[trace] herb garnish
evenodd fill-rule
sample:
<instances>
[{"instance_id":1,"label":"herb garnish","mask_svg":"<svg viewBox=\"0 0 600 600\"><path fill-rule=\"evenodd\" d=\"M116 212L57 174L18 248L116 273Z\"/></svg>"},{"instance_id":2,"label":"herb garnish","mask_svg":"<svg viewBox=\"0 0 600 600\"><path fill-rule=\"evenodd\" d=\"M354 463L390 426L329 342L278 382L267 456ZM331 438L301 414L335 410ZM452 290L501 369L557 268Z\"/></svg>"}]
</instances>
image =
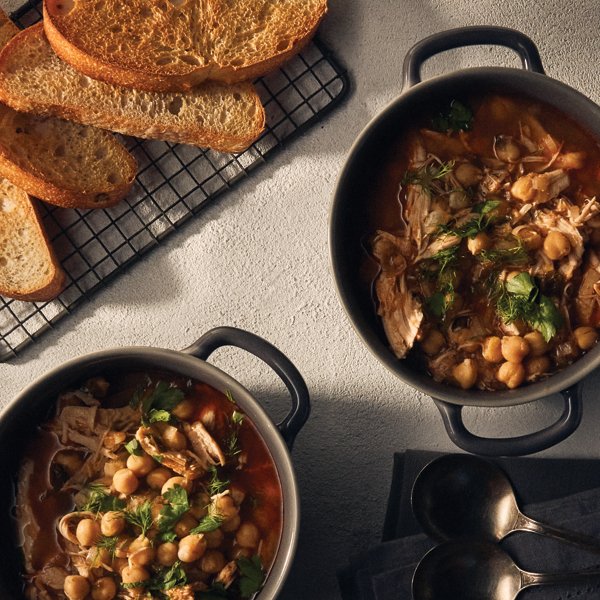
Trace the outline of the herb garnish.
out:
<instances>
[{"instance_id":1,"label":"herb garnish","mask_svg":"<svg viewBox=\"0 0 600 600\"><path fill-rule=\"evenodd\" d=\"M467 131L471 129L474 115L471 109L466 105L457 100L453 100L447 113L440 113L432 119L432 127L436 130L445 133L449 131L457 132L460 131Z\"/></svg>"},{"instance_id":2,"label":"herb garnish","mask_svg":"<svg viewBox=\"0 0 600 600\"><path fill-rule=\"evenodd\" d=\"M249 559L244 557L240 558L236 561L241 575L239 581L239 585L240 593L243 598L249 598L254 594L260 590L264 580L264 574L260 559L257 555L256 555Z\"/></svg>"},{"instance_id":3,"label":"herb garnish","mask_svg":"<svg viewBox=\"0 0 600 600\"><path fill-rule=\"evenodd\" d=\"M430 313L438 319L442 319L453 304L455 300L455 289L457 278L458 254L459 246L454 246L440 251L426 261L424 261L427 272L431 273L430 267L433 267L436 277L436 287L437 291L431 296L425 300L426 306Z\"/></svg>"},{"instance_id":4,"label":"herb garnish","mask_svg":"<svg viewBox=\"0 0 600 600\"><path fill-rule=\"evenodd\" d=\"M137 439L134 437L131 441L126 444L125 443L125 448L128 452L130 455L141 456L143 453L142 449Z\"/></svg>"},{"instance_id":5,"label":"herb garnish","mask_svg":"<svg viewBox=\"0 0 600 600\"><path fill-rule=\"evenodd\" d=\"M188 581L187 576L181 565L181 561L177 561L170 567L164 567L158 570L146 586L148 590L161 592L186 585Z\"/></svg>"},{"instance_id":6,"label":"herb garnish","mask_svg":"<svg viewBox=\"0 0 600 600\"><path fill-rule=\"evenodd\" d=\"M224 521L223 517L217 514L209 514L204 517L196 527L190 530L190 534L194 534L207 533L217 530L221 526Z\"/></svg>"},{"instance_id":7,"label":"herb garnish","mask_svg":"<svg viewBox=\"0 0 600 600\"><path fill-rule=\"evenodd\" d=\"M441 225L439 230L444 233L462 238L473 238L479 233L487 229L497 218L493 211L502 203L498 200L488 200L473 207L473 211L479 215L455 229L447 225Z\"/></svg>"},{"instance_id":8,"label":"herb garnish","mask_svg":"<svg viewBox=\"0 0 600 600\"><path fill-rule=\"evenodd\" d=\"M160 537L162 541L173 541L177 538L173 529L179 520L190 508L187 492L181 485L176 485L164 493L163 496L166 500L169 503L161 509L158 521L158 526Z\"/></svg>"},{"instance_id":9,"label":"herb garnish","mask_svg":"<svg viewBox=\"0 0 600 600\"><path fill-rule=\"evenodd\" d=\"M142 421L145 425L156 422L167 422L171 420L171 412L184 398L184 392L178 388L164 381L158 381L154 387L149 386L143 390L137 390L132 399L130 405L135 408L141 405L142 415Z\"/></svg>"},{"instance_id":10,"label":"herb garnish","mask_svg":"<svg viewBox=\"0 0 600 600\"><path fill-rule=\"evenodd\" d=\"M211 478L208 487L208 491L210 496L212 496L221 493L226 489L230 482L226 480L220 480L219 478L218 471L216 466L211 466L210 470L211 474Z\"/></svg>"},{"instance_id":11,"label":"herb garnish","mask_svg":"<svg viewBox=\"0 0 600 600\"><path fill-rule=\"evenodd\" d=\"M430 194L435 181L442 179L452 171L454 166L454 160L447 163L441 163L436 166L432 162L415 171L407 170L401 181L401 186L411 185L419 185L425 193Z\"/></svg>"},{"instance_id":12,"label":"herb garnish","mask_svg":"<svg viewBox=\"0 0 600 600\"><path fill-rule=\"evenodd\" d=\"M119 542L119 536L102 536L96 544L96 548L102 548L107 550L112 558L114 558Z\"/></svg>"},{"instance_id":13,"label":"herb garnish","mask_svg":"<svg viewBox=\"0 0 600 600\"><path fill-rule=\"evenodd\" d=\"M126 521L132 525L141 529L141 535L145 536L147 532L152 526L153 522L152 513L152 505L150 501L145 501L132 510L125 510L123 513Z\"/></svg>"},{"instance_id":14,"label":"herb garnish","mask_svg":"<svg viewBox=\"0 0 600 600\"><path fill-rule=\"evenodd\" d=\"M546 342L556 335L563 323L563 318L553 301L549 297L541 295L538 287L530 275L524 272L499 285L497 290L496 309L498 315L507 325L519 319L524 321L542 334Z\"/></svg>"},{"instance_id":15,"label":"herb garnish","mask_svg":"<svg viewBox=\"0 0 600 600\"><path fill-rule=\"evenodd\" d=\"M241 450L239 446L239 430L244 420L244 414L236 410L235 409L231 416L232 429L229 437L226 442L226 454L231 457L233 457L241 453Z\"/></svg>"},{"instance_id":16,"label":"herb garnish","mask_svg":"<svg viewBox=\"0 0 600 600\"><path fill-rule=\"evenodd\" d=\"M508 263L512 264L525 262L529 257L525 248L519 238L516 238L516 245L508 248L501 248L485 250L481 250L476 256L476 258L484 262L503 263Z\"/></svg>"},{"instance_id":17,"label":"herb garnish","mask_svg":"<svg viewBox=\"0 0 600 600\"><path fill-rule=\"evenodd\" d=\"M89 491L86 502L81 506L81 510L98 513L112 511L119 511L124 509L126 505L124 501L110 494L110 491L102 485L94 484L90 484L87 488Z\"/></svg>"}]
</instances>

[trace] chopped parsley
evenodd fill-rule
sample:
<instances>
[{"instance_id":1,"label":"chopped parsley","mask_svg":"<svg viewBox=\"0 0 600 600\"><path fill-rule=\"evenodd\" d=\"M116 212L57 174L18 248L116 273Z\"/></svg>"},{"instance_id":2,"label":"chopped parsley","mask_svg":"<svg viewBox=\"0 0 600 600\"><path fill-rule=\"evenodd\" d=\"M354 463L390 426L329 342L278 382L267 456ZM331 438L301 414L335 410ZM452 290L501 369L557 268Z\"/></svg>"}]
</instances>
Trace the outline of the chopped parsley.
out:
<instances>
[{"instance_id":1,"label":"chopped parsley","mask_svg":"<svg viewBox=\"0 0 600 600\"><path fill-rule=\"evenodd\" d=\"M170 567L165 567L158 570L151 579L146 586L148 590L162 592L170 590L174 588L183 586L188 583L187 576L181 565L181 561L177 561Z\"/></svg>"},{"instance_id":2,"label":"chopped parsley","mask_svg":"<svg viewBox=\"0 0 600 600\"><path fill-rule=\"evenodd\" d=\"M224 521L223 517L217 514L209 514L202 519L198 525L188 533L192 534L208 533L217 530L221 526Z\"/></svg>"},{"instance_id":3,"label":"chopped parsley","mask_svg":"<svg viewBox=\"0 0 600 600\"><path fill-rule=\"evenodd\" d=\"M453 247L442 250L430 258L424 261L426 272L435 274L436 284L437 291L431 296L425 299L425 304L428 311L435 317L439 319L443 319L446 313L452 306L455 300L456 295L455 290L457 279L458 256L459 246L453 246Z\"/></svg>"},{"instance_id":4,"label":"chopped parsley","mask_svg":"<svg viewBox=\"0 0 600 600\"><path fill-rule=\"evenodd\" d=\"M257 555L249 559L244 557L240 558L236 561L240 572L239 588L242 598L249 598L259 591L264 581L264 574L260 559Z\"/></svg>"},{"instance_id":5,"label":"chopped parsley","mask_svg":"<svg viewBox=\"0 0 600 600\"><path fill-rule=\"evenodd\" d=\"M143 453L142 449L137 439L133 438L131 441L124 445L126 449L130 455L141 456Z\"/></svg>"},{"instance_id":6,"label":"chopped parsley","mask_svg":"<svg viewBox=\"0 0 600 600\"><path fill-rule=\"evenodd\" d=\"M159 514L158 524L159 534L162 541L174 541L177 537L173 530L176 524L179 520L190 508L187 491L181 485L176 485L166 491L163 495L168 504L163 507Z\"/></svg>"},{"instance_id":7,"label":"chopped parsley","mask_svg":"<svg viewBox=\"0 0 600 600\"><path fill-rule=\"evenodd\" d=\"M548 297L541 294L537 285L529 273L523 272L504 283L499 283L496 295L496 312L505 324L509 324L517 320L522 320L542 334L546 342L550 341L556 334L563 324L563 318L553 301Z\"/></svg>"},{"instance_id":8,"label":"chopped parsley","mask_svg":"<svg viewBox=\"0 0 600 600\"><path fill-rule=\"evenodd\" d=\"M113 511L122 511L126 506L126 502L110 494L110 491L102 485L94 484L90 484L87 488L88 492L87 499L85 503L79 508L83 511L87 511L97 513Z\"/></svg>"},{"instance_id":9,"label":"chopped parsley","mask_svg":"<svg viewBox=\"0 0 600 600\"><path fill-rule=\"evenodd\" d=\"M150 501L145 501L132 510L125 510L123 514L128 523L140 529L143 536L145 536L148 531L152 526L153 522L152 513L152 505Z\"/></svg>"},{"instance_id":10,"label":"chopped parsley","mask_svg":"<svg viewBox=\"0 0 600 600\"><path fill-rule=\"evenodd\" d=\"M432 119L432 127L436 130L445 133L449 132L468 131L471 129L474 116L471 108L457 100L452 100L448 111L440 113Z\"/></svg>"},{"instance_id":11,"label":"chopped parsley","mask_svg":"<svg viewBox=\"0 0 600 600\"><path fill-rule=\"evenodd\" d=\"M172 418L171 413L176 406L184 399L184 392L180 389L165 381L158 381L154 387L148 385L144 390L138 389L129 404L136 409L140 405L142 412L142 423L147 424L157 422L168 422Z\"/></svg>"}]
</instances>

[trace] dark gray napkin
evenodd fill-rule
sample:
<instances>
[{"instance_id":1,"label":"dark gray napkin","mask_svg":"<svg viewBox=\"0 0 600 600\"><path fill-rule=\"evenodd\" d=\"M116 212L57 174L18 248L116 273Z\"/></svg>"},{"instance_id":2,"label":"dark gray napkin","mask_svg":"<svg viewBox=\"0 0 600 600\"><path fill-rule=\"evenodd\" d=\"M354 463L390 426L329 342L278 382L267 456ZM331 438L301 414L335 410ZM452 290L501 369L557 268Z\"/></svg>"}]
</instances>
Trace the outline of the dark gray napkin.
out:
<instances>
[{"instance_id":1,"label":"dark gray napkin","mask_svg":"<svg viewBox=\"0 0 600 600\"><path fill-rule=\"evenodd\" d=\"M350 566L339 574L340 586L344 600L411 600L410 588L413 572L419 560L435 544L423 534L406 535L421 531L410 510L410 493L414 479L423 466L440 454L425 452L409 451L395 456L393 478L384 528L383 543L352 559ZM502 459L497 461L513 481L524 513L541 521L600 537L600 462L591 460L545 459ZM595 567L600 565L600 556L584 552L566 544L533 534L514 534L501 544L513 557L516 563L523 569L540 572ZM578 598L600 599L600 583L580 586L536 588L522 592L518 600L564 600Z\"/></svg>"}]
</instances>

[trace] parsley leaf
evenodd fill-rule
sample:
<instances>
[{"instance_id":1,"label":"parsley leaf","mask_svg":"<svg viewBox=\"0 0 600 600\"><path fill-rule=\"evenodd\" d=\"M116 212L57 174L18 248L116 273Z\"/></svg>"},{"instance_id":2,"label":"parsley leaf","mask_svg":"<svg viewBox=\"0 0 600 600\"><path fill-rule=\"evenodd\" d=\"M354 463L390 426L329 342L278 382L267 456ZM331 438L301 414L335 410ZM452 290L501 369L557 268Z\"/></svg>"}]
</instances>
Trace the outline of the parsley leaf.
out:
<instances>
[{"instance_id":1,"label":"parsley leaf","mask_svg":"<svg viewBox=\"0 0 600 600\"><path fill-rule=\"evenodd\" d=\"M452 100L448 111L444 113L440 113L432 119L432 125L435 130L445 133L449 131L467 131L471 129L474 115L471 109L466 105L456 100Z\"/></svg>"},{"instance_id":2,"label":"parsley leaf","mask_svg":"<svg viewBox=\"0 0 600 600\"><path fill-rule=\"evenodd\" d=\"M199 600L221 600L229 597L226 588L220 583L215 583L206 591L201 591L198 596Z\"/></svg>"},{"instance_id":3,"label":"parsley leaf","mask_svg":"<svg viewBox=\"0 0 600 600\"><path fill-rule=\"evenodd\" d=\"M177 561L170 567L165 567L158 570L147 585L147 590L158 591L167 591L176 587L184 586L188 583L187 576L181 565L181 561Z\"/></svg>"},{"instance_id":4,"label":"parsley leaf","mask_svg":"<svg viewBox=\"0 0 600 600\"><path fill-rule=\"evenodd\" d=\"M133 438L131 441L124 445L126 449L130 455L140 456L144 453L143 452L139 443L137 439Z\"/></svg>"},{"instance_id":5,"label":"parsley leaf","mask_svg":"<svg viewBox=\"0 0 600 600\"><path fill-rule=\"evenodd\" d=\"M124 511L124 517L128 523L141 529L142 535L145 536L147 532L152 526L153 522L152 513L152 505L150 501L146 501L135 508L136 509Z\"/></svg>"},{"instance_id":6,"label":"parsley leaf","mask_svg":"<svg viewBox=\"0 0 600 600\"><path fill-rule=\"evenodd\" d=\"M191 534L208 533L217 530L221 526L224 521L224 518L217 514L209 514L202 519L198 525L189 532Z\"/></svg>"},{"instance_id":7,"label":"parsley leaf","mask_svg":"<svg viewBox=\"0 0 600 600\"><path fill-rule=\"evenodd\" d=\"M162 508L159 515L158 527L162 541L174 541L175 537L173 530L174 527L179 520L190 508L187 492L181 485L176 485L164 493L163 497L167 500L168 504Z\"/></svg>"},{"instance_id":8,"label":"parsley leaf","mask_svg":"<svg viewBox=\"0 0 600 600\"><path fill-rule=\"evenodd\" d=\"M164 381L158 381L154 387L148 385L143 391L137 390L130 403L133 408L141 406L142 414L142 422L146 424L159 421L163 422L171 419L170 413L184 398L184 393L181 389L174 387L169 383Z\"/></svg>"},{"instance_id":9,"label":"parsley leaf","mask_svg":"<svg viewBox=\"0 0 600 600\"><path fill-rule=\"evenodd\" d=\"M90 484L87 488L89 491L86 502L81 506L81 510L98 513L112 511L119 511L125 509L126 503L115 496L111 495L109 490L102 485Z\"/></svg>"},{"instance_id":10,"label":"parsley leaf","mask_svg":"<svg viewBox=\"0 0 600 600\"><path fill-rule=\"evenodd\" d=\"M164 410L151 409L147 415L147 420L149 423L164 422L169 422L171 419L171 415L168 411Z\"/></svg>"},{"instance_id":11,"label":"parsley leaf","mask_svg":"<svg viewBox=\"0 0 600 600\"><path fill-rule=\"evenodd\" d=\"M237 564L241 575L239 582L239 587L242 598L249 598L261 589L264 579L264 574L260 559L257 555L256 555L249 559L244 557L237 560Z\"/></svg>"}]
</instances>

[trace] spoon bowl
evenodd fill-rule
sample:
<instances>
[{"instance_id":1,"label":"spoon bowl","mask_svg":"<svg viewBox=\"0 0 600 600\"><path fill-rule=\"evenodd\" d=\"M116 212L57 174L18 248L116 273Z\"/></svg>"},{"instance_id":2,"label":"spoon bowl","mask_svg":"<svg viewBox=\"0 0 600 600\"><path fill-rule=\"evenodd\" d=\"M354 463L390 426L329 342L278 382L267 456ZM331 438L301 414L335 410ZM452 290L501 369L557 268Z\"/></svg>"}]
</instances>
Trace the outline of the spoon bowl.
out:
<instances>
[{"instance_id":1,"label":"spoon bowl","mask_svg":"<svg viewBox=\"0 0 600 600\"><path fill-rule=\"evenodd\" d=\"M413 487L411 499L413 512L425 532L434 539L439 541L475 538L497 543L515 531L526 531L545 535L575 545L592 553L600 553L600 541L586 535L538 522L523 514L519 509L511 482L500 468L493 463L474 456L457 454L443 456L426 465L416 479Z\"/></svg>"},{"instance_id":2,"label":"spoon bowl","mask_svg":"<svg viewBox=\"0 0 600 600\"><path fill-rule=\"evenodd\" d=\"M412 583L412 596L414 600L515 600L522 590L531 586L570 583L583 583L600 576L600 570L588 570L573 572L551 573L530 573L519 568L508 554L495 544L488 542L453 541L444 543L430 550L421 560L414 573Z\"/></svg>"}]
</instances>

